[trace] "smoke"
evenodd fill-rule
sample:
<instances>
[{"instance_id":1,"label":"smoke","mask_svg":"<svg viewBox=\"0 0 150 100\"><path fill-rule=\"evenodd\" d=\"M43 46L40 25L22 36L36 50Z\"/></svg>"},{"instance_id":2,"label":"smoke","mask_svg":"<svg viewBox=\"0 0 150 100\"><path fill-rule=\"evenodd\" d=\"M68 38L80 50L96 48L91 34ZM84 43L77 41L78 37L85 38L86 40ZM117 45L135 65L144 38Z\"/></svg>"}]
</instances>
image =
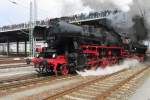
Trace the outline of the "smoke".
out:
<instances>
[{"instance_id":1,"label":"smoke","mask_svg":"<svg viewBox=\"0 0 150 100\"><path fill-rule=\"evenodd\" d=\"M140 28L142 30L146 29L148 33L150 29L150 17L149 19L150 14L149 9L150 11L150 1L148 0L82 0L82 2L84 6L88 6L95 11L97 11L109 9L117 9L122 11L123 13L118 14L118 16L115 16L110 18L111 22L111 26L118 32L122 32L129 33L130 36L135 37L132 39L139 40L134 38L136 37L133 36L138 35L139 37L139 33L136 33L134 32L138 31L133 26L135 25L135 21L133 21L133 17L134 18L137 16L141 17L145 20L143 20L144 24L145 25ZM149 34L145 34L145 37L140 38L143 40L147 38ZM141 28L144 27L144 29ZM142 33L140 33L140 34L144 34Z\"/></svg>"},{"instance_id":2,"label":"smoke","mask_svg":"<svg viewBox=\"0 0 150 100\"><path fill-rule=\"evenodd\" d=\"M124 69L126 69L134 67L140 64L138 60L132 59L128 59L126 60L121 64L120 65L108 66L105 68L99 68L95 70L85 70L84 72L82 71L78 72L80 71L77 71L78 74L82 76L94 76L107 75L120 71Z\"/></svg>"},{"instance_id":3,"label":"smoke","mask_svg":"<svg viewBox=\"0 0 150 100\"><path fill-rule=\"evenodd\" d=\"M133 17L134 26L133 24L134 31L134 35L133 33L135 39L133 40L136 41L140 41L146 39L148 34L148 29L147 31L148 27L147 29L146 24L144 18L139 16L134 16L136 17Z\"/></svg>"},{"instance_id":4,"label":"smoke","mask_svg":"<svg viewBox=\"0 0 150 100\"><path fill-rule=\"evenodd\" d=\"M116 8L123 10L121 11L128 12L130 9L130 5L134 2L131 0L82 0L83 3L86 7L88 5L89 6L93 9L98 11L99 10L106 9L111 8L109 9Z\"/></svg>"},{"instance_id":5,"label":"smoke","mask_svg":"<svg viewBox=\"0 0 150 100\"><path fill-rule=\"evenodd\" d=\"M83 13L88 13L92 11L98 12L104 10L108 10L117 9L122 11L124 13L121 13L116 16L112 16L109 18L111 23L109 25L114 28L117 32L122 33L129 33L129 36L133 37L133 39L137 40L139 40L134 38L135 34L136 31L137 30L132 27L136 24L135 23L133 20L133 19L135 16L139 16L144 18L144 27L147 27L144 29L148 29L148 33L150 29L150 17L149 19L150 14L149 9L150 11L150 0L55 0L53 1L49 0L45 0L43 3L43 0L39 0L39 6L41 5L43 9L47 9L51 10L49 12L51 13L48 13L50 17L55 17L68 16ZM145 39L148 35L147 33L144 38ZM40 14L40 16L43 16L45 14ZM141 32L140 34L142 34ZM143 38L142 39L143 41Z\"/></svg>"},{"instance_id":6,"label":"smoke","mask_svg":"<svg viewBox=\"0 0 150 100\"><path fill-rule=\"evenodd\" d=\"M83 4L81 0L63 0L62 3L62 8L61 13L64 17L65 14L65 16L69 16L75 14L83 13L87 13L94 10L91 9L91 7L84 5Z\"/></svg>"}]
</instances>

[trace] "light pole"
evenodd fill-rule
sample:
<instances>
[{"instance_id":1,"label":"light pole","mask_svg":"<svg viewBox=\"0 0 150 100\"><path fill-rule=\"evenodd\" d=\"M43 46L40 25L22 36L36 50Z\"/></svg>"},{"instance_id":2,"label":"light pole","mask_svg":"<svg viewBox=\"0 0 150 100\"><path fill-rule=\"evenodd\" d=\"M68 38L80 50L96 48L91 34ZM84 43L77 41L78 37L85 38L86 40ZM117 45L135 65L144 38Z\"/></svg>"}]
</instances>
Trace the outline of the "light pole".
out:
<instances>
[{"instance_id":1,"label":"light pole","mask_svg":"<svg viewBox=\"0 0 150 100\"><path fill-rule=\"evenodd\" d=\"M35 51L34 47L34 43L33 30L34 26L33 19L33 14L32 16L33 12L32 13L33 9L33 6L31 1L30 4L30 15L29 28L29 40L30 48L30 52L29 56L32 57L34 57L34 49Z\"/></svg>"},{"instance_id":2,"label":"light pole","mask_svg":"<svg viewBox=\"0 0 150 100\"><path fill-rule=\"evenodd\" d=\"M17 4L17 2L9 0L8 1L14 4Z\"/></svg>"},{"instance_id":3,"label":"light pole","mask_svg":"<svg viewBox=\"0 0 150 100\"><path fill-rule=\"evenodd\" d=\"M34 0L34 7L33 8L33 3L31 0L30 3L30 20L29 24L30 22L29 26L30 24L29 35L30 49L30 57L34 57L35 55L35 50L36 40L34 36L33 35L34 27L36 26L37 16L37 4L36 0Z\"/></svg>"},{"instance_id":4,"label":"light pole","mask_svg":"<svg viewBox=\"0 0 150 100\"><path fill-rule=\"evenodd\" d=\"M27 33L29 35L29 39L30 51L29 55L30 57L34 57L35 55L35 39L33 35L33 31L35 26L36 26L37 16L37 4L36 0L34 0L34 10L33 7L33 0L31 0L30 3L30 9L29 13L30 11L29 17L30 15L29 22L29 33ZM18 5L18 3L14 1L8 0L10 2L16 5ZM27 32L25 32L21 30L24 34L25 33Z\"/></svg>"}]
</instances>

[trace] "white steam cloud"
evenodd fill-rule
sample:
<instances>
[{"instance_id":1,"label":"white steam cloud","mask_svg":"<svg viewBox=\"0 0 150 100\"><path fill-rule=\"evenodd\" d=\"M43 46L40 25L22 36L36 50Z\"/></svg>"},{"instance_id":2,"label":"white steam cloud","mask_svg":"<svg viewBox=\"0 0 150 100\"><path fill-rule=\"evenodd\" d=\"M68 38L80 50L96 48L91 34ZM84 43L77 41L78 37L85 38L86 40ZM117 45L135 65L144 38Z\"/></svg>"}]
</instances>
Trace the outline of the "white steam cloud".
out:
<instances>
[{"instance_id":1,"label":"white steam cloud","mask_svg":"<svg viewBox=\"0 0 150 100\"><path fill-rule=\"evenodd\" d=\"M114 3L118 8L120 8L122 11L127 12L131 9L130 8L129 6L134 2L131 0L111 0L113 4Z\"/></svg>"},{"instance_id":2,"label":"white steam cloud","mask_svg":"<svg viewBox=\"0 0 150 100\"><path fill-rule=\"evenodd\" d=\"M133 29L133 27L135 24L135 22L133 22L133 18L135 18L135 16L139 16L144 19L144 24L146 28L148 33L150 33L150 11L149 13L150 7L150 0L82 0L82 2L84 6L88 6L95 11L105 10L110 9L116 9L116 8L123 11L124 13L124 15L122 14L119 15L114 18L111 18L111 23L112 21L111 26L118 32L131 34L130 35L134 40L134 36L133 34L135 33L135 29ZM145 39L147 39L148 35L146 32L147 35L145 35Z\"/></svg>"},{"instance_id":3,"label":"white steam cloud","mask_svg":"<svg viewBox=\"0 0 150 100\"><path fill-rule=\"evenodd\" d=\"M99 68L95 70L89 70L81 71L77 71L78 74L82 76L94 76L107 75L120 71L124 69L126 69L134 67L139 65L140 64L138 60L132 59L128 59L126 60L121 64L120 65L108 66L105 68Z\"/></svg>"},{"instance_id":4,"label":"white steam cloud","mask_svg":"<svg viewBox=\"0 0 150 100\"><path fill-rule=\"evenodd\" d=\"M119 15L111 18L111 24L108 25L111 25L117 32L124 33L128 33L132 35L135 31L133 28L134 23L132 19L137 15L141 16L143 17L145 22L143 23L147 26L148 32L150 31L149 25L150 27L150 17L149 19L150 14L149 9L150 11L150 1L148 0L61 0L49 1L45 0L45 2L42 1L44 0L39 0L39 8L41 7L44 9L50 10L49 14L49 18L56 17L67 16L84 13L94 12L99 12L103 10L109 10L118 9L125 13L117 14ZM46 16L43 14L38 14L41 16ZM145 37L147 37L146 35Z\"/></svg>"},{"instance_id":5,"label":"white steam cloud","mask_svg":"<svg viewBox=\"0 0 150 100\"><path fill-rule=\"evenodd\" d=\"M100 10L108 8L117 8L123 10L121 11L128 12L130 9L130 5L134 4L133 3L133 0L91 0L93 1L89 0L82 0L83 4L86 5L90 6L92 9L96 10Z\"/></svg>"},{"instance_id":6,"label":"white steam cloud","mask_svg":"<svg viewBox=\"0 0 150 100\"><path fill-rule=\"evenodd\" d=\"M125 12L128 12L130 10L130 6L131 4L132 6L133 0L91 0L93 1L89 0L82 0L82 1L84 5L88 5L92 8L98 10L96 9L101 9L105 8L103 9L108 8L116 8L120 9Z\"/></svg>"}]
</instances>

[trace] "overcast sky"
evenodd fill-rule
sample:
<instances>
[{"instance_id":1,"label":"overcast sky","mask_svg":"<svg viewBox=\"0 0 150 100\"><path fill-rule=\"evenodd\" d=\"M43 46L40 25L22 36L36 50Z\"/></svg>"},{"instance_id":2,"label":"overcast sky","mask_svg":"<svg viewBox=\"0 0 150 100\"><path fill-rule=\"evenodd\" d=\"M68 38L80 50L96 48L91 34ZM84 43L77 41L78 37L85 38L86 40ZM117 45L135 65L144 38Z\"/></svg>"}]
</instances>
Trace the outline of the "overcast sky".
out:
<instances>
[{"instance_id":1,"label":"overcast sky","mask_svg":"<svg viewBox=\"0 0 150 100\"><path fill-rule=\"evenodd\" d=\"M150 8L150 0L36 0L37 1L38 9L37 8L38 14L38 18L39 20L42 19L58 17L63 16L72 15L80 13L87 13L91 11L99 11L103 9L116 8L120 9L125 12L130 12L127 14L132 16L139 13L141 10L146 11L146 15L147 22L149 22L150 24L150 18L149 20L150 12L149 14ZM33 0L0 0L0 26L6 25L17 24L23 22L28 22L30 13L29 12L30 6L29 8L30 2L31 1L35 1ZM16 4L15 4L11 2L16 2Z\"/></svg>"},{"instance_id":2,"label":"overcast sky","mask_svg":"<svg viewBox=\"0 0 150 100\"><path fill-rule=\"evenodd\" d=\"M87 6L83 6L83 3L82 5L81 0L37 0L38 8L38 19L42 19L49 18L58 17L66 15L70 15L74 14L81 13L81 12L86 13L92 10ZM0 5L0 26L6 25L15 24L23 22L29 21L29 12L30 6L29 8L30 2L35 0L1 0ZM10 1L16 2L18 4L14 4L11 2Z\"/></svg>"}]
</instances>

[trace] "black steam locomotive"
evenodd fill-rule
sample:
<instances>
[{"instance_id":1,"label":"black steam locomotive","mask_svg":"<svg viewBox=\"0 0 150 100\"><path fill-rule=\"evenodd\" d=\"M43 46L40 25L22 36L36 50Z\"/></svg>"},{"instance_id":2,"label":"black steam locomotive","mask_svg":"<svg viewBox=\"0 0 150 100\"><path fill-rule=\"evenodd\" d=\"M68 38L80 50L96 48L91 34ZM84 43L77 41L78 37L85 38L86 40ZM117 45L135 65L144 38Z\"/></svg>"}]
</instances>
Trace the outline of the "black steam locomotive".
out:
<instances>
[{"instance_id":1,"label":"black steam locomotive","mask_svg":"<svg viewBox=\"0 0 150 100\"><path fill-rule=\"evenodd\" d=\"M89 25L82 25L82 26L70 24L65 22L59 21L51 21L49 27L36 27L34 31L34 36L43 40L49 45L39 50L39 55L31 60L33 61L35 67L39 73L55 73L56 75L59 73L65 75L69 73L75 72L77 70L81 70L85 68L89 68L106 67L106 66L114 64L119 63L119 61L125 58L135 58L141 61L144 61L145 53L147 49L148 48L144 45L132 42L129 38L125 37L123 37L114 31L107 28L97 26Z\"/></svg>"}]
</instances>

